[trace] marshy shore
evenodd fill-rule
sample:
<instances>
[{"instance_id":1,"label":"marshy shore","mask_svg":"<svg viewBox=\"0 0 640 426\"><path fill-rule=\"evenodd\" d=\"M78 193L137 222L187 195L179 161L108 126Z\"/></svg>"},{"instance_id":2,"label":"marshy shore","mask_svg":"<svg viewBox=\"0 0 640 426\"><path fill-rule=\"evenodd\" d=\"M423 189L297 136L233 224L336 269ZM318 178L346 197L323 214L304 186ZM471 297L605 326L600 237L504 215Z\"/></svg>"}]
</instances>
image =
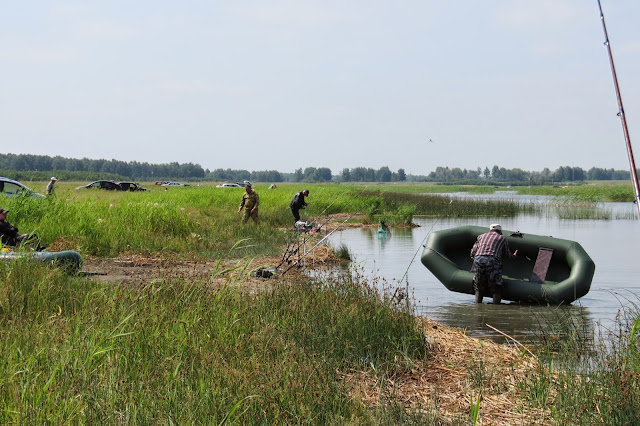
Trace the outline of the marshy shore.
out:
<instances>
[{"instance_id":1,"label":"marshy shore","mask_svg":"<svg viewBox=\"0 0 640 426\"><path fill-rule=\"evenodd\" d=\"M0 398L5 408L0 415L2 423L232 424L632 424L640 418L640 410L634 402L640 392L636 335L637 312L621 314L617 336L606 348L583 348L570 336L533 350L506 336L502 344L470 337L458 330L415 316L410 301L402 291L385 291L353 271L328 279L313 279L294 268L282 277L266 279L251 276L252 270L281 263L283 248L291 237L285 230L291 219L286 208L290 192L273 192L257 187L262 197L261 225L240 226L236 212L239 192L210 188L182 188L163 193L81 193L61 187L58 198L42 200L10 200L7 206L20 229L36 230L50 250L73 249L83 254L87 276L76 276L25 260L0 264L0 324L3 359ZM400 227L412 213L428 208L399 196L362 195L359 189L311 187L319 217L362 212L355 223L375 226L380 218ZM330 247L316 257L320 266L335 261ZM476 211L512 211L504 206L481 203ZM473 214L472 202L457 209L455 214Z\"/></svg>"}]
</instances>

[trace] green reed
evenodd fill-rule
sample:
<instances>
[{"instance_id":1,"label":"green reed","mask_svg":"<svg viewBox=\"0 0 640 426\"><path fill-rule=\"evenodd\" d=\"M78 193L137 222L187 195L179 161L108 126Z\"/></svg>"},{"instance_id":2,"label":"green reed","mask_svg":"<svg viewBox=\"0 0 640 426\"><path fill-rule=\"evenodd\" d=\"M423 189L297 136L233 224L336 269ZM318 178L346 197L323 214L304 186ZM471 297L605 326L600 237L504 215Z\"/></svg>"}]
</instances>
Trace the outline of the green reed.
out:
<instances>
[{"instance_id":1,"label":"green reed","mask_svg":"<svg viewBox=\"0 0 640 426\"><path fill-rule=\"evenodd\" d=\"M636 402L640 397L640 379L639 348L636 335L640 313L637 303L631 303L631 308L622 308L615 328L608 330L594 330L590 322L574 318L559 316L543 321L547 325L555 326L550 330L546 329L542 334L543 345L537 349L539 368L518 384L532 408L547 410L558 424L637 424L640 420L640 409ZM595 340L597 331L600 340Z\"/></svg>"},{"instance_id":2,"label":"green reed","mask_svg":"<svg viewBox=\"0 0 640 426\"><path fill-rule=\"evenodd\" d=\"M422 215L444 217L512 217L522 213L539 213L541 209L532 203L524 203L511 200L493 199L484 200L449 197L438 195L414 193L383 192L379 193L384 205L384 209L388 211L400 211L407 206L411 207L415 215Z\"/></svg>"},{"instance_id":3,"label":"green reed","mask_svg":"<svg viewBox=\"0 0 640 426\"><path fill-rule=\"evenodd\" d=\"M208 280L189 281L171 276L140 289L122 288L64 274L40 264L22 261L0 264L0 349L3 353L0 379L1 423L6 424L85 424L89 423L128 424L218 424L236 422L248 424L417 423L424 415L407 413L392 403L381 411L369 408L350 395L342 374L364 369L382 378L411 368L410 359L423 359L428 355L423 336L409 310L394 304L370 286L345 275L338 279L301 283L277 283L250 297L234 285L215 289Z\"/></svg>"},{"instance_id":4,"label":"green reed","mask_svg":"<svg viewBox=\"0 0 640 426\"><path fill-rule=\"evenodd\" d=\"M547 195L559 197L569 197L578 200L594 202L602 202L606 201L613 202L630 202L634 200L633 187L629 182L599 182L597 183L589 183L584 185L574 186L545 186L519 187L515 188L519 194L540 195Z\"/></svg>"}]
</instances>

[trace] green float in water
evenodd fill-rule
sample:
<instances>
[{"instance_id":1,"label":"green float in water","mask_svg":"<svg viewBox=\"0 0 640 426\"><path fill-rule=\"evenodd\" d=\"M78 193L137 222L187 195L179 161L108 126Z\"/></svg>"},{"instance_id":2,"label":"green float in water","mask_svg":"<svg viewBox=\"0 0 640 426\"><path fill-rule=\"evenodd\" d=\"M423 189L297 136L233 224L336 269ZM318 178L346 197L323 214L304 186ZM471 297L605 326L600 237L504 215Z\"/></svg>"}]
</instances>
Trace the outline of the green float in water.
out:
<instances>
[{"instance_id":1,"label":"green float in water","mask_svg":"<svg viewBox=\"0 0 640 426\"><path fill-rule=\"evenodd\" d=\"M503 274L504 286L501 299L517 302L530 303L566 304L570 303L587 294L590 288L596 265L578 242L545 236L516 233L504 230L502 234L506 236L511 251L519 250L516 259L503 259ZM472 226L462 226L432 233L426 242L421 261L449 290L461 293L474 294L473 283L474 274L470 270L474 261L470 258L471 248L479 235L488 231L486 227ZM553 249L545 276L534 275L534 268L541 248L548 253Z\"/></svg>"}]
</instances>

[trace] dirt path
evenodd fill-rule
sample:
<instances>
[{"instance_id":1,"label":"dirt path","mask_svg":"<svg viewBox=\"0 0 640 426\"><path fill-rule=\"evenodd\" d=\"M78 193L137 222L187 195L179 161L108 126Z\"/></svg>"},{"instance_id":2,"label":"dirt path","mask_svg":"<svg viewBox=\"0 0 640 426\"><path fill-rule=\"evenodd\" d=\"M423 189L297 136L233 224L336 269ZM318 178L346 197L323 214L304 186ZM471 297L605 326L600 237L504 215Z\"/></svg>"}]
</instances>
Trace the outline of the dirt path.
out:
<instances>
[{"instance_id":1,"label":"dirt path","mask_svg":"<svg viewBox=\"0 0 640 426\"><path fill-rule=\"evenodd\" d=\"M340 262L329 248L325 246L319 246L314 250L313 255L303 259L299 264L304 264L304 268L298 268L293 264L298 258L292 257L289 262L285 262L275 271L275 275L269 279L253 276L252 272L260 268L269 270L273 270L282 263L282 257L260 257L229 260L215 260L207 259L185 260L158 255L154 256L145 256L137 254L124 254L115 258L100 258L86 257L83 262L82 272L91 277L100 281L132 287L141 287L150 282L178 278L209 281L212 285L220 285L229 284L241 286L247 286L255 288L269 284L274 279L282 279L293 280L302 276L302 269L336 264Z\"/></svg>"}]
</instances>

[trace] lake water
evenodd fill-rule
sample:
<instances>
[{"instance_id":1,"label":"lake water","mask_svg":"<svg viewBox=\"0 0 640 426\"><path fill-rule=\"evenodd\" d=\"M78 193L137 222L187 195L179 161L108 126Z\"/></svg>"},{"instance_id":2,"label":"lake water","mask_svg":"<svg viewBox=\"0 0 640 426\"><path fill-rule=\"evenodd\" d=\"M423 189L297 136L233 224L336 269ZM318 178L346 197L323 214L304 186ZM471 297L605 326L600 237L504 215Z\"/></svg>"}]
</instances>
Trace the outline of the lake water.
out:
<instances>
[{"instance_id":1,"label":"lake water","mask_svg":"<svg viewBox=\"0 0 640 426\"><path fill-rule=\"evenodd\" d=\"M585 339L597 338L598 334L615 328L616 317L639 301L635 295L640 295L640 238L640 219L599 220L573 220L559 219L550 215L520 215L513 218L432 219L414 217L414 222L420 226L412 229L394 229L385 237L379 234L376 229L349 228L332 234L328 239L334 247L344 243L349 249L353 259L352 266L371 278L377 277L392 287L407 286L415 299L417 314L427 317L445 325L467 329L469 335L504 340L494 328L519 340L535 340L540 331L563 333L555 328L568 327L583 334ZM422 246L430 232L463 225L487 226L497 221L507 230L542 235L547 235L579 242L594 261L596 269L589 293L568 306L523 306L507 302L500 305L491 305L487 297L483 305L476 305L473 296L449 291L421 263ZM632 203L604 203L599 206L610 211L629 213L626 217L633 217L636 210ZM547 202L548 197L539 197L535 202Z\"/></svg>"}]
</instances>

